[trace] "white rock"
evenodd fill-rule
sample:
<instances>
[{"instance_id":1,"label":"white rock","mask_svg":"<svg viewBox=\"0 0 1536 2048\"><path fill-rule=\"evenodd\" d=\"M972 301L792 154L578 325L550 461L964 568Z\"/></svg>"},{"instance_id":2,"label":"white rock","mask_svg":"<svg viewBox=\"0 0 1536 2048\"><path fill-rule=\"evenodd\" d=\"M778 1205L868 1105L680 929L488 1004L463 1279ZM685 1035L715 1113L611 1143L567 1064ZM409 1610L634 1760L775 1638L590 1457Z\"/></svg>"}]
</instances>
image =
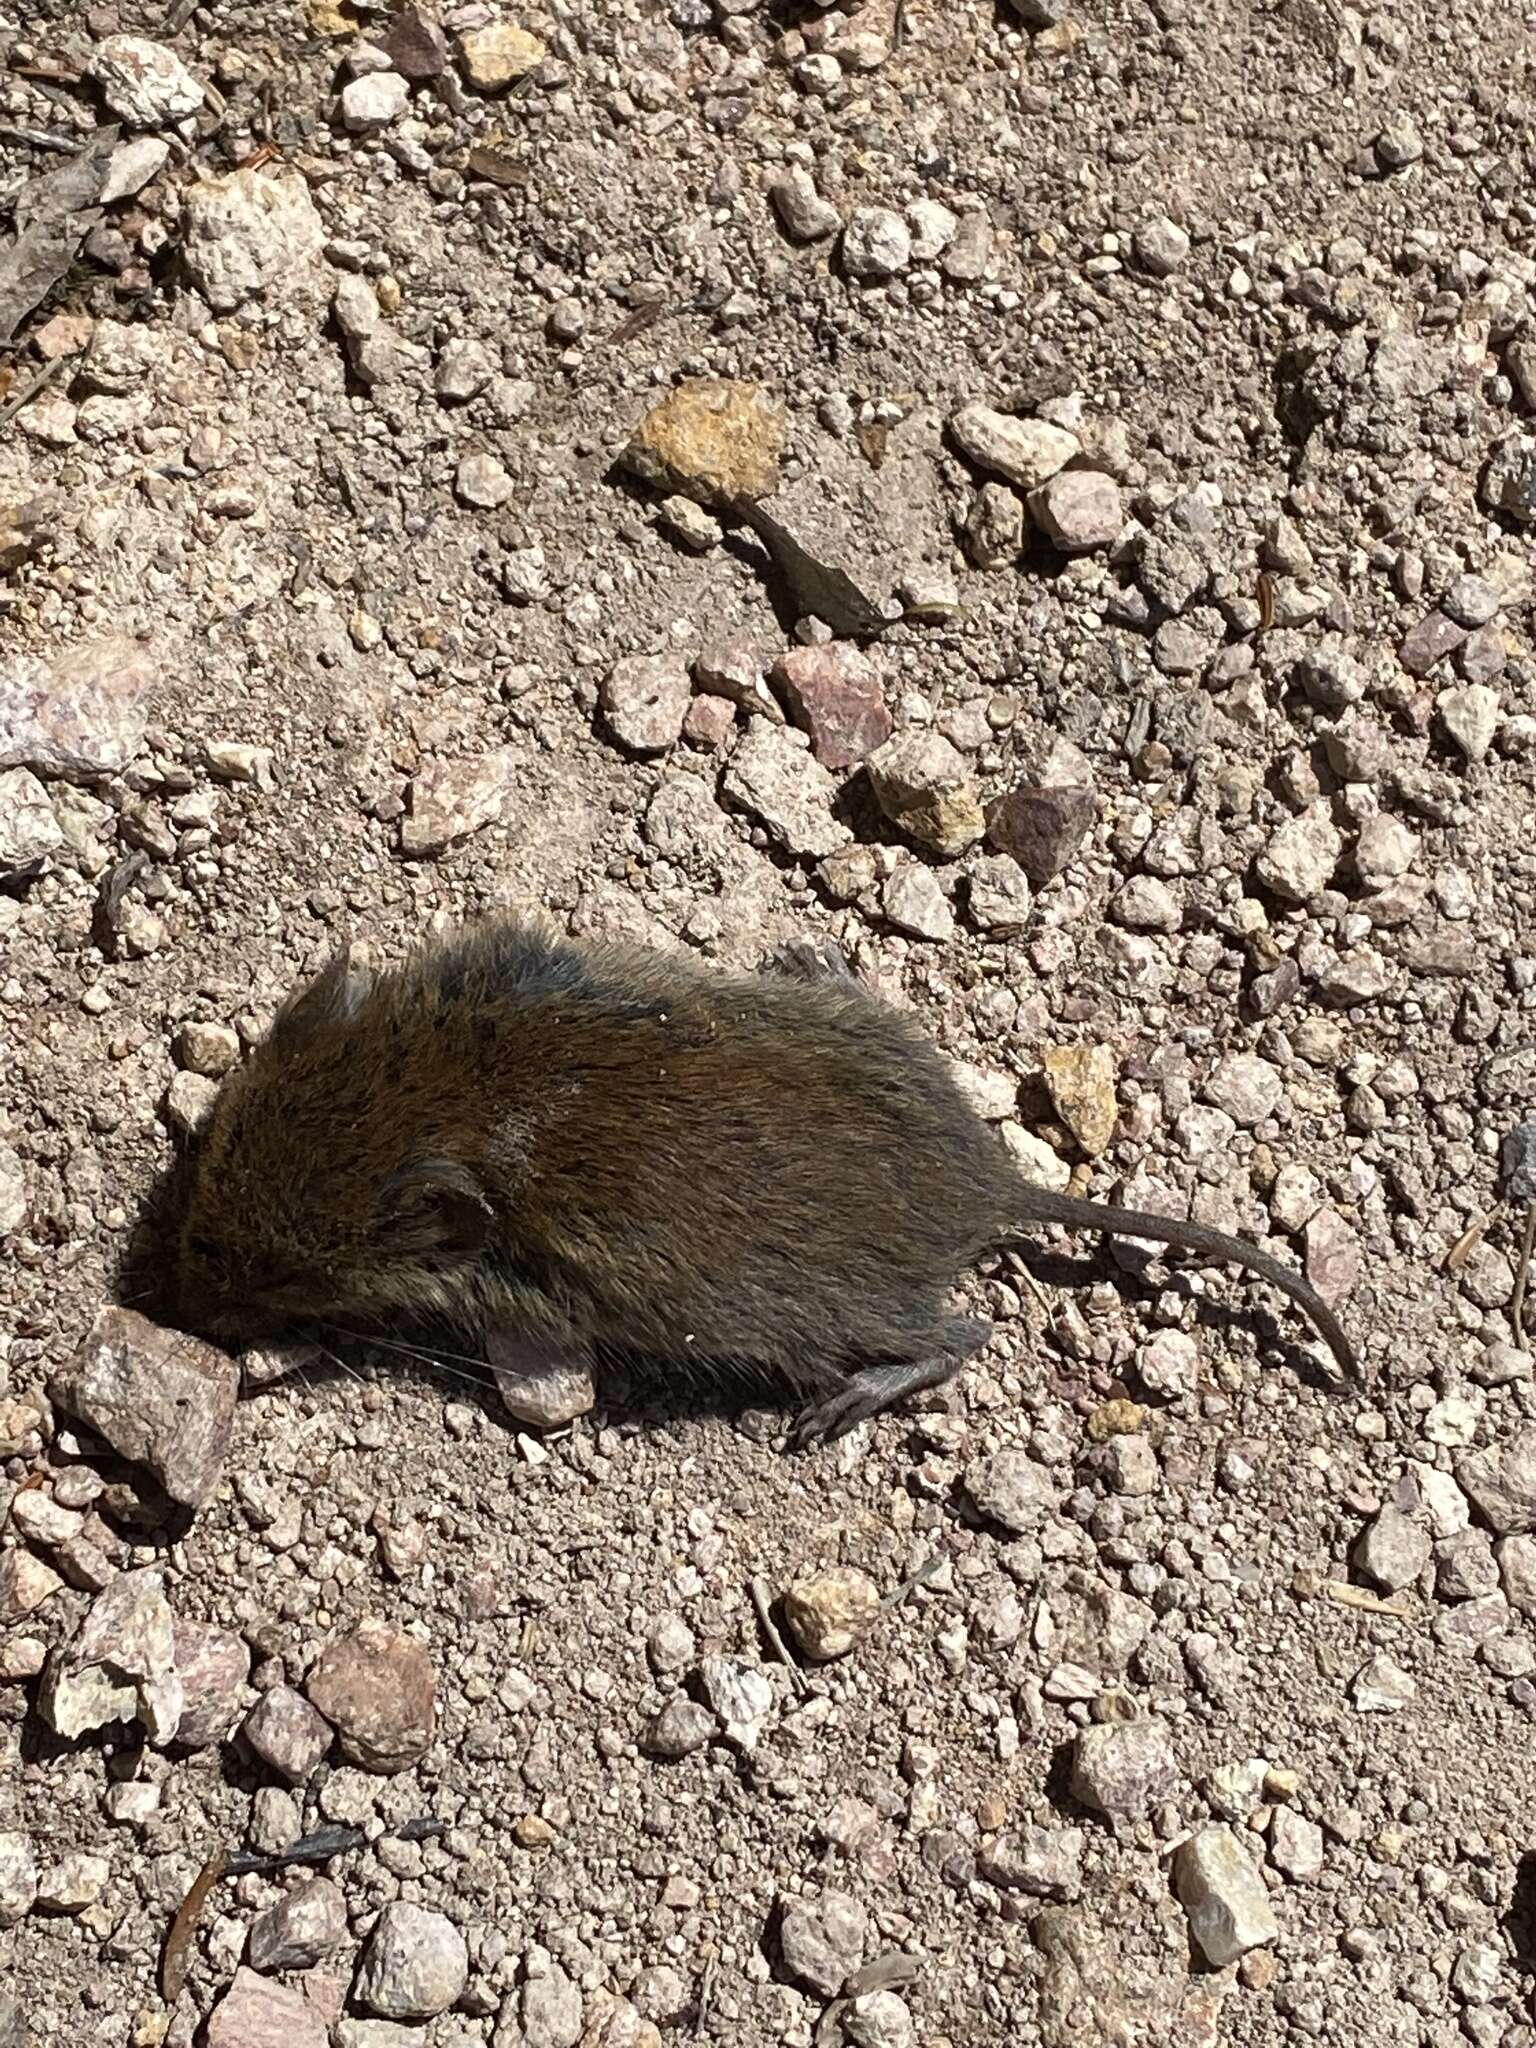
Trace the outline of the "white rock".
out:
<instances>
[{"instance_id":1,"label":"white rock","mask_svg":"<svg viewBox=\"0 0 1536 2048\"><path fill-rule=\"evenodd\" d=\"M1389 1713L1399 1711L1416 1698L1417 1688L1412 1678L1383 1653L1378 1653L1363 1666L1352 1681L1351 1695L1357 1711Z\"/></svg>"},{"instance_id":2,"label":"white rock","mask_svg":"<svg viewBox=\"0 0 1536 2048\"><path fill-rule=\"evenodd\" d=\"M318 256L325 238L323 225L300 172L245 169L189 188L182 217L183 259L191 279L215 312L229 312L280 279L289 284Z\"/></svg>"},{"instance_id":3,"label":"white rock","mask_svg":"<svg viewBox=\"0 0 1536 2048\"><path fill-rule=\"evenodd\" d=\"M46 660L19 654L0 664L0 770L23 765L47 774L88 780L125 768L141 744L147 721L149 697L166 665L166 651L118 634L77 643Z\"/></svg>"},{"instance_id":4,"label":"white rock","mask_svg":"<svg viewBox=\"0 0 1536 2048\"><path fill-rule=\"evenodd\" d=\"M1236 1836L1224 1825L1204 1828L1181 1846L1175 1860L1175 1880L1179 1899L1189 1917L1194 1937L1211 1965L1220 1970L1253 1949L1276 1939L1280 1931L1261 1878Z\"/></svg>"},{"instance_id":5,"label":"white rock","mask_svg":"<svg viewBox=\"0 0 1536 2048\"><path fill-rule=\"evenodd\" d=\"M100 204L110 205L138 193L161 171L169 157L170 145L160 137L141 135L119 145L113 152L100 198Z\"/></svg>"},{"instance_id":6,"label":"white rock","mask_svg":"<svg viewBox=\"0 0 1536 2048\"><path fill-rule=\"evenodd\" d=\"M388 126L402 114L409 102L409 84L403 77L392 71L383 71L352 79L343 89L340 96L340 109L344 126L353 134L374 132Z\"/></svg>"},{"instance_id":7,"label":"white rock","mask_svg":"<svg viewBox=\"0 0 1536 2048\"><path fill-rule=\"evenodd\" d=\"M958 226L958 217L947 207L935 200L923 199L908 207L907 216L911 231L911 256L914 261L925 264L934 262L952 241Z\"/></svg>"},{"instance_id":8,"label":"white rock","mask_svg":"<svg viewBox=\"0 0 1536 2048\"><path fill-rule=\"evenodd\" d=\"M911 260L911 239L907 225L900 215L884 208L865 207L854 210L844 231L842 246L842 261L850 275L863 282L881 281L906 268Z\"/></svg>"},{"instance_id":9,"label":"white rock","mask_svg":"<svg viewBox=\"0 0 1536 2048\"><path fill-rule=\"evenodd\" d=\"M1256 871L1266 886L1289 901L1304 905L1322 891L1332 878L1343 849L1341 836L1333 825L1326 804L1319 803L1279 826L1258 858Z\"/></svg>"},{"instance_id":10,"label":"white rock","mask_svg":"<svg viewBox=\"0 0 1536 2048\"><path fill-rule=\"evenodd\" d=\"M455 492L462 503L477 509L497 509L511 497L515 488L514 480L496 456L483 451L466 455L459 464L455 478Z\"/></svg>"},{"instance_id":11,"label":"white rock","mask_svg":"<svg viewBox=\"0 0 1536 2048\"><path fill-rule=\"evenodd\" d=\"M112 113L131 127L150 128L183 119L197 112L204 100L203 87L171 49L142 37L123 34L106 37L90 52L89 69Z\"/></svg>"},{"instance_id":12,"label":"white rock","mask_svg":"<svg viewBox=\"0 0 1536 2048\"><path fill-rule=\"evenodd\" d=\"M1397 1508L1389 1504L1383 1507L1357 1540L1353 1554L1355 1562L1375 1584L1390 1593L1414 1583L1430 1560L1431 1540L1426 1530L1418 1526Z\"/></svg>"},{"instance_id":13,"label":"white rock","mask_svg":"<svg viewBox=\"0 0 1536 2048\"><path fill-rule=\"evenodd\" d=\"M63 843L63 835L45 785L26 768L17 767L0 773L0 872L20 867L53 851Z\"/></svg>"},{"instance_id":14,"label":"white rock","mask_svg":"<svg viewBox=\"0 0 1536 2048\"><path fill-rule=\"evenodd\" d=\"M1078 436L1046 420L1017 417L980 404L970 404L951 417L950 432L963 453L983 469L993 472L1029 492L1037 489L1055 475L1080 451Z\"/></svg>"},{"instance_id":15,"label":"white rock","mask_svg":"<svg viewBox=\"0 0 1536 2048\"><path fill-rule=\"evenodd\" d=\"M903 862L887 880L882 891L882 906L885 916L896 929L911 937L938 942L947 941L954 933L954 915L931 869L915 862Z\"/></svg>"},{"instance_id":16,"label":"white rock","mask_svg":"<svg viewBox=\"0 0 1536 2048\"><path fill-rule=\"evenodd\" d=\"M1165 216L1155 216L1139 226L1133 233L1132 246L1136 260L1150 275L1161 278L1171 275L1183 265L1190 253L1190 238L1184 230Z\"/></svg>"},{"instance_id":17,"label":"white rock","mask_svg":"<svg viewBox=\"0 0 1536 2048\"><path fill-rule=\"evenodd\" d=\"M1058 549L1068 553L1082 553L1110 547L1118 539L1124 525L1124 510L1120 490L1114 479L1101 471L1086 469L1061 470L1031 494L1028 508L1037 526Z\"/></svg>"}]
</instances>

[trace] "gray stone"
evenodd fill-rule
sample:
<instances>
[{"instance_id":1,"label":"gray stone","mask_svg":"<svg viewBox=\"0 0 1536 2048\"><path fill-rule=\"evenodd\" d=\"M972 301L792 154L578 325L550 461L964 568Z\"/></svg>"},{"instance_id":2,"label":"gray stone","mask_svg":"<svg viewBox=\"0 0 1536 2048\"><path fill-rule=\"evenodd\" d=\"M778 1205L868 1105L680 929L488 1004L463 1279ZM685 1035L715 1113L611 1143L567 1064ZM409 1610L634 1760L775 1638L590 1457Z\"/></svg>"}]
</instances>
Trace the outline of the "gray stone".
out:
<instances>
[{"instance_id":1,"label":"gray stone","mask_svg":"<svg viewBox=\"0 0 1536 2048\"><path fill-rule=\"evenodd\" d=\"M733 753L722 778L722 791L730 800L756 817L777 842L794 855L821 859L849 843L852 835L831 810L839 788L831 775L812 756L808 739L800 733L759 720L753 722Z\"/></svg>"},{"instance_id":2,"label":"gray stone","mask_svg":"<svg viewBox=\"0 0 1536 2048\"><path fill-rule=\"evenodd\" d=\"M294 1785L304 1783L330 1748L334 1733L324 1717L294 1689L279 1684L265 1693L248 1715L241 1731L244 1742L259 1760Z\"/></svg>"},{"instance_id":3,"label":"gray stone","mask_svg":"<svg viewBox=\"0 0 1536 2048\"><path fill-rule=\"evenodd\" d=\"M239 1369L231 1358L198 1340L154 1324L130 1309L103 1309L77 1353L51 1383L51 1393L60 1406L105 1439L120 1456L147 1468L171 1500L193 1508L202 1505L218 1482L227 1450L239 1386Z\"/></svg>"},{"instance_id":4,"label":"gray stone","mask_svg":"<svg viewBox=\"0 0 1536 2048\"><path fill-rule=\"evenodd\" d=\"M1384 1653L1377 1653L1356 1674L1351 1684L1351 1697L1358 1712L1392 1713L1400 1711L1417 1697L1417 1688L1412 1678Z\"/></svg>"},{"instance_id":5,"label":"gray stone","mask_svg":"<svg viewBox=\"0 0 1536 2048\"><path fill-rule=\"evenodd\" d=\"M785 232L792 240L803 243L824 239L837 232L841 224L838 210L821 196L811 175L802 168L794 167L773 181L769 188L769 196Z\"/></svg>"},{"instance_id":6,"label":"gray stone","mask_svg":"<svg viewBox=\"0 0 1536 2048\"><path fill-rule=\"evenodd\" d=\"M1489 1527L1499 1536L1526 1535L1536 1531L1536 1427L1527 1426L1503 1443L1464 1457L1456 1463L1455 1478Z\"/></svg>"},{"instance_id":7,"label":"gray stone","mask_svg":"<svg viewBox=\"0 0 1536 2048\"><path fill-rule=\"evenodd\" d=\"M1441 690L1436 699L1436 708L1447 735L1469 762L1478 763L1486 757L1499 726L1501 711L1499 692L1489 684L1469 683Z\"/></svg>"},{"instance_id":8,"label":"gray stone","mask_svg":"<svg viewBox=\"0 0 1536 2048\"><path fill-rule=\"evenodd\" d=\"M669 1760L679 1759L704 1748L716 1732L716 1719L707 1707L678 1693L652 1719L646 1730L644 1744L648 1754Z\"/></svg>"},{"instance_id":9,"label":"gray stone","mask_svg":"<svg viewBox=\"0 0 1536 2048\"><path fill-rule=\"evenodd\" d=\"M40 1691L39 1708L49 1727L67 1741L118 1722L140 1722L151 1742L161 1746L175 1739L183 1706L183 1688L175 1670L173 1622L161 1571L147 1568L124 1573L97 1596L73 1638L52 1652Z\"/></svg>"},{"instance_id":10,"label":"gray stone","mask_svg":"<svg viewBox=\"0 0 1536 2048\"><path fill-rule=\"evenodd\" d=\"M660 653L625 657L610 670L601 687L601 706L610 730L624 747L640 755L663 753L678 741L691 696L691 684L687 664L676 654Z\"/></svg>"},{"instance_id":11,"label":"gray stone","mask_svg":"<svg viewBox=\"0 0 1536 2048\"><path fill-rule=\"evenodd\" d=\"M1466 637L1466 629L1437 609L1428 614L1411 629L1400 644L1399 657L1403 667L1414 677L1424 677L1441 661L1455 651Z\"/></svg>"},{"instance_id":12,"label":"gray stone","mask_svg":"<svg viewBox=\"0 0 1536 2048\"><path fill-rule=\"evenodd\" d=\"M1002 483L986 482L975 493L966 522L965 541L970 560L977 568L988 571L1004 569L1016 563L1025 545L1026 515L1024 501L1011 489Z\"/></svg>"},{"instance_id":13,"label":"gray stone","mask_svg":"<svg viewBox=\"0 0 1536 2048\"><path fill-rule=\"evenodd\" d=\"M842 2016L842 2027L849 2048L916 2048L917 2038L914 2022L909 2007L894 1991L881 1989L864 1993L853 2000Z\"/></svg>"},{"instance_id":14,"label":"gray stone","mask_svg":"<svg viewBox=\"0 0 1536 2048\"><path fill-rule=\"evenodd\" d=\"M513 478L495 455L481 451L468 454L461 459L455 474L455 494L464 505L475 509L495 510L504 504L513 494L515 487Z\"/></svg>"},{"instance_id":15,"label":"gray stone","mask_svg":"<svg viewBox=\"0 0 1536 2048\"><path fill-rule=\"evenodd\" d=\"M367 2011L395 2020L428 2020L450 2009L462 1995L468 1978L468 1951L462 1933L444 1914L398 1901L382 1908L365 1948L354 1986L354 1996Z\"/></svg>"},{"instance_id":16,"label":"gray stone","mask_svg":"<svg viewBox=\"0 0 1536 2048\"><path fill-rule=\"evenodd\" d=\"M1097 801L1092 789L1084 786L1043 786L1020 784L1000 797L987 809L986 834L989 845L1013 858L1031 883L1040 888L1063 872L1097 819Z\"/></svg>"},{"instance_id":17,"label":"gray stone","mask_svg":"<svg viewBox=\"0 0 1536 2048\"><path fill-rule=\"evenodd\" d=\"M0 874L48 856L64 843L64 837L45 786L27 768L17 767L0 773Z\"/></svg>"},{"instance_id":18,"label":"gray stone","mask_svg":"<svg viewBox=\"0 0 1536 2048\"><path fill-rule=\"evenodd\" d=\"M405 78L391 70L353 78L341 91L339 105L343 124L349 133L364 134L378 131L390 125L404 112L409 102L409 87Z\"/></svg>"},{"instance_id":19,"label":"gray stone","mask_svg":"<svg viewBox=\"0 0 1536 2048\"><path fill-rule=\"evenodd\" d=\"M1324 1862L1324 1839L1322 1827L1283 1804L1275 1810L1269 1833L1270 1858L1281 1873L1294 1882L1311 1882L1321 1875Z\"/></svg>"},{"instance_id":20,"label":"gray stone","mask_svg":"<svg viewBox=\"0 0 1536 2048\"><path fill-rule=\"evenodd\" d=\"M1436 1547L1436 1568L1435 1589L1438 1597L1449 1600L1485 1599L1500 1588L1500 1573L1493 1546L1484 1532L1465 1528L1443 1539ZM1530 1541L1524 1538L1510 1538L1510 1543Z\"/></svg>"},{"instance_id":21,"label":"gray stone","mask_svg":"<svg viewBox=\"0 0 1536 2048\"><path fill-rule=\"evenodd\" d=\"M96 1903L106 1886L112 1871L108 1859L83 1851L72 1851L43 1871L39 1878L36 1903L43 1911L62 1915L80 1913Z\"/></svg>"},{"instance_id":22,"label":"gray stone","mask_svg":"<svg viewBox=\"0 0 1536 2048\"><path fill-rule=\"evenodd\" d=\"M1446 591L1441 601L1441 609L1458 624L1470 630L1481 628L1495 618L1502 607L1503 597L1499 589L1484 577L1468 573L1457 577Z\"/></svg>"},{"instance_id":23,"label":"gray stone","mask_svg":"<svg viewBox=\"0 0 1536 2048\"><path fill-rule=\"evenodd\" d=\"M1278 1069L1257 1055L1235 1052L1222 1057L1201 1090L1202 1099L1223 1111L1241 1128L1248 1129L1274 1115L1284 1095L1284 1081Z\"/></svg>"},{"instance_id":24,"label":"gray stone","mask_svg":"<svg viewBox=\"0 0 1536 2048\"><path fill-rule=\"evenodd\" d=\"M772 1680L758 1667L733 1658L711 1657L700 1664L698 1676L708 1704L713 1709L726 1740L747 1751L755 1747L761 1737L774 1704Z\"/></svg>"},{"instance_id":25,"label":"gray stone","mask_svg":"<svg viewBox=\"0 0 1536 2048\"><path fill-rule=\"evenodd\" d=\"M1001 935L1021 930L1028 921L1031 905L1030 881L1016 860L1006 854L979 856L970 870L967 900L971 921L982 931Z\"/></svg>"},{"instance_id":26,"label":"gray stone","mask_svg":"<svg viewBox=\"0 0 1536 2048\"><path fill-rule=\"evenodd\" d=\"M1164 278L1170 276L1182 267L1190 252L1190 239L1185 230L1165 216L1155 216L1133 230L1132 247L1136 262L1153 277Z\"/></svg>"},{"instance_id":27,"label":"gray stone","mask_svg":"<svg viewBox=\"0 0 1536 2048\"><path fill-rule=\"evenodd\" d=\"M1094 1810L1110 1816L1141 1818L1157 1803L1174 1795L1179 1785L1178 1769L1166 1724L1158 1720L1149 1718L1135 1721L1106 1723L1085 1728L1078 1736L1073 1757L1071 1788L1075 1797Z\"/></svg>"},{"instance_id":28,"label":"gray stone","mask_svg":"<svg viewBox=\"0 0 1536 2048\"><path fill-rule=\"evenodd\" d=\"M1071 1901L1081 1894L1084 1832L1077 1827L1049 1828L1031 1826L1000 1835L978 1855L977 1870L984 1879L1002 1889L1017 1890L1033 1896Z\"/></svg>"},{"instance_id":29,"label":"gray stone","mask_svg":"<svg viewBox=\"0 0 1536 2048\"><path fill-rule=\"evenodd\" d=\"M460 404L468 402L487 386L496 372L496 360L483 342L474 339L458 338L443 344L433 384L437 395L445 404Z\"/></svg>"},{"instance_id":30,"label":"gray stone","mask_svg":"<svg viewBox=\"0 0 1536 2048\"><path fill-rule=\"evenodd\" d=\"M31 1837L19 1831L0 1830L0 1929L16 1925L30 1911L37 1895L38 1871Z\"/></svg>"},{"instance_id":31,"label":"gray stone","mask_svg":"<svg viewBox=\"0 0 1536 2048\"><path fill-rule=\"evenodd\" d=\"M1520 1534L1505 1537L1494 1546L1500 1586L1508 1603L1528 1619L1536 1619L1536 1535ZM1492 1588L1479 1588L1480 1593Z\"/></svg>"},{"instance_id":32,"label":"gray stone","mask_svg":"<svg viewBox=\"0 0 1536 2048\"><path fill-rule=\"evenodd\" d=\"M1202 1829L1179 1848L1174 1862L1177 1894L1189 1918L1194 1937L1209 1963L1218 1970L1278 1937L1279 1929L1261 1878L1235 1834L1225 1826L1212 1826Z\"/></svg>"},{"instance_id":33,"label":"gray stone","mask_svg":"<svg viewBox=\"0 0 1536 2048\"><path fill-rule=\"evenodd\" d=\"M545 1959L536 1975L530 1973L523 1987L521 2005L523 2048L574 2048L583 2030L583 2002L580 1988L560 1965Z\"/></svg>"},{"instance_id":34,"label":"gray stone","mask_svg":"<svg viewBox=\"0 0 1536 2048\"><path fill-rule=\"evenodd\" d=\"M1430 1561L1431 1545L1429 1533L1390 1503L1379 1512L1357 1540L1353 1554L1354 1562L1374 1583L1390 1594L1414 1583Z\"/></svg>"},{"instance_id":35,"label":"gray stone","mask_svg":"<svg viewBox=\"0 0 1536 2048\"><path fill-rule=\"evenodd\" d=\"M780 1947L786 1973L830 1999L838 1995L862 1958L868 1923L867 1911L857 1898L830 1888L813 1898L788 1900L783 1907L780 1929Z\"/></svg>"},{"instance_id":36,"label":"gray stone","mask_svg":"<svg viewBox=\"0 0 1536 2048\"><path fill-rule=\"evenodd\" d=\"M1129 930L1171 933L1180 930L1183 919L1183 909L1179 898L1167 883L1153 876L1143 874L1130 876L1117 892L1110 906L1110 915L1115 923Z\"/></svg>"},{"instance_id":37,"label":"gray stone","mask_svg":"<svg viewBox=\"0 0 1536 2048\"><path fill-rule=\"evenodd\" d=\"M594 1374L589 1363L566 1363L557 1359L539 1367L531 1366L526 1347L493 1330L485 1340L487 1358L502 1404L514 1421L545 1431L562 1427L596 1407L597 1393Z\"/></svg>"},{"instance_id":38,"label":"gray stone","mask_svg":"<svg viewBox=\"0 0 1536 2048\"><path fill-rule=\"evenodd\" d=\"M1035 1528L1056 1503L1056 1489L1047 1470L1020 1448L1009 1447L973 1462L965 1472L965 1491L978 1511L1013 1534L1022 1534Z\"/></svg>"},{"instance_id":39,"label":"gray stone","mask_svg":"<svg viewBox=\"0 0 1536 2048\"><path fill-rule=\"evenodd\" d=\"M911 258L911 238L907 224L898 213L879 207L860 207L852 213L844 231L841 248L842 262L849 275L862 282L880 282L907 268Z\"/></svg>"},{"instance_id":40,"label":"gray stone","mask_svg":"<svg viewBox=\"0 0 1536 2048\"><path fill-rule=\"evenodd\" d=\"M1491 455L1482 480L1481 495L1485 505L1514 519L1522 526L1536 525L1536 440L1525 434L1516 434L1499 443Z\"/></svg>"}]
</instances>

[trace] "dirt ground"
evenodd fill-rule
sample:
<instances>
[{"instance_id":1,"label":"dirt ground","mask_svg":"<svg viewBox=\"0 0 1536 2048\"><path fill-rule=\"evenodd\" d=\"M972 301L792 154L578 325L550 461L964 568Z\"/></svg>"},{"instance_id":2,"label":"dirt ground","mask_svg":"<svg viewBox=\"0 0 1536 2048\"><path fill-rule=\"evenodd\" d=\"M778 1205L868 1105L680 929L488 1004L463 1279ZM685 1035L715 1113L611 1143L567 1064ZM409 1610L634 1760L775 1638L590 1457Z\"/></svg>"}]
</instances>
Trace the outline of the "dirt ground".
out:
<instances>
[{"instance_id":1,"label":"dirt ground","mask_svg":"<svg viewBox=\"0 0 1536 2048\"><path fill-rule=\"evenodd\" d=\"M1516 1318L1536 1159L1536 675L1529 643L1536 492L1536 8L1297 0L870 0L837 13L770 0L634 0L577 7L45 4L1 25L0 183L30 254L0 278L0 1002L0 2042L311 2048L633 2048L670 2041L801 2048L1536 2044L1536 1381ZM789 937L835 939L867 983L920 1018L1032 1177L1236 1228L1308 1272L1361 1348L1364 1383L1330 1387L1293 1309L1243 1275L1061 1236L992 1260L963 1290L998 1335L959 1379L826 1449L785 1455L786 1413L599 1386L597 1407L545 1435L510 1418L477 1361L370 1349L247 1388L194 1513L174 1514L62 1371L112 1300L154 1190L287 990L348 940L396 959L421 935L499 911L752 968ZM784 527L896 619L861 650L797 614L751 533L623 467L630 438L669 391L729 379ZM95 1626L120 1710L79 1729L58 1702ZM172 1915L219 1846L269 1863L216 1881L163 1980ZM50 200L37 186L94 138L113 182ZM829 1602L855 1614L845 1655L805 1653ZM330 1826L359 1832L321 1862L284 1862L294 1840ZM136 1387L171 1368L142 1330ZM340 1665L371 1644L361 1705ZM916 797L880 766L905 741Z\"/></svg>"}]
</instances>

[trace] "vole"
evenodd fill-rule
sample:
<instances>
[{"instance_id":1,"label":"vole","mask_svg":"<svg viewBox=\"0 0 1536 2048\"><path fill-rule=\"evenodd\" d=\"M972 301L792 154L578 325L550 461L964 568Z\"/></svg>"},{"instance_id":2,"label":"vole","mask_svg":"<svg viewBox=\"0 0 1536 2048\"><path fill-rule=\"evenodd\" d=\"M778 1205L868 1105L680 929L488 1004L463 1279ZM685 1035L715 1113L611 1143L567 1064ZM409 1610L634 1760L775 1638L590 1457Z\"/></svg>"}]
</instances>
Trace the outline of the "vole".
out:
<instances>
[{"instance_id":1,"label":"vole","mask_svg":"<svg viewBox=\"0 0 1536 2048\"><path fill-rule=\"evenodd\" d=\"M744 1374L806 1401L793 1441L830 1440L909 1394L943 1383L988 1340L990 1325L953 1312L951 1288L984 1253L1043 1223L1151 1239L1262 1275L1305 1309L1348 1374L1356 1360L1336 1317L1300 1276L1257 1247L1212 1228L1050 1193L1023 1181L919 1028L858 985L843 962L802 941L765 972L729 976L626 945L567 943L511 923L494 923L427 947L397 969L372 975L343 954L294 998L217 1098L194 1170L178 1255L182 1319L213 1336L250 1340L320 1322L366 1331L431 1324L554 1366L622 1354L689 1376Z\"/></svg>"}]
</instances>

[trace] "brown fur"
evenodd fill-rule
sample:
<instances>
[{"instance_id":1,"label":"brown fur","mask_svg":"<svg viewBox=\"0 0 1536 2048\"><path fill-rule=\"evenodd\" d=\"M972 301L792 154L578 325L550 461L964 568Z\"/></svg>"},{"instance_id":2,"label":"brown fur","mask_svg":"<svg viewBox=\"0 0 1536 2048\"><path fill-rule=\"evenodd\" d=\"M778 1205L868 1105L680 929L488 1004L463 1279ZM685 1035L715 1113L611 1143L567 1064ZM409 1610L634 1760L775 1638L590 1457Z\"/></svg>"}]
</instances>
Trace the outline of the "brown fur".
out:
<instances>
[{"instance_id":1,"label":"brown fur","mask_svg":"<svg viewBox=\"0 0 1536 2048\"><path fill-rule=\"evenodd\" d=\"M434 1318L472 1339L507 1331L565 1358L619 1352L702 1374L744 1371L819 1400L807 1411L802 1434L834 1434L907 1392L945 1379L988 1333L947 1306L955 1279L987 1249L1039 1220L1152 1237L1260 1270L1308 1308L1343 1364L1354 1362L1336 1321L1294 1273L1243 1242L1191 1225L1048 1195L1023 1183L914 1025L833 973L723 977L678 960L619 946L580 947L495 924L428 949L377 981L339 961L288 1006L263 1044L222 1089L197 1165L181 1247L179 1286L186 1319L228 1339L320 1318L367 1326Z\"/></svg>"}]
</instances>

